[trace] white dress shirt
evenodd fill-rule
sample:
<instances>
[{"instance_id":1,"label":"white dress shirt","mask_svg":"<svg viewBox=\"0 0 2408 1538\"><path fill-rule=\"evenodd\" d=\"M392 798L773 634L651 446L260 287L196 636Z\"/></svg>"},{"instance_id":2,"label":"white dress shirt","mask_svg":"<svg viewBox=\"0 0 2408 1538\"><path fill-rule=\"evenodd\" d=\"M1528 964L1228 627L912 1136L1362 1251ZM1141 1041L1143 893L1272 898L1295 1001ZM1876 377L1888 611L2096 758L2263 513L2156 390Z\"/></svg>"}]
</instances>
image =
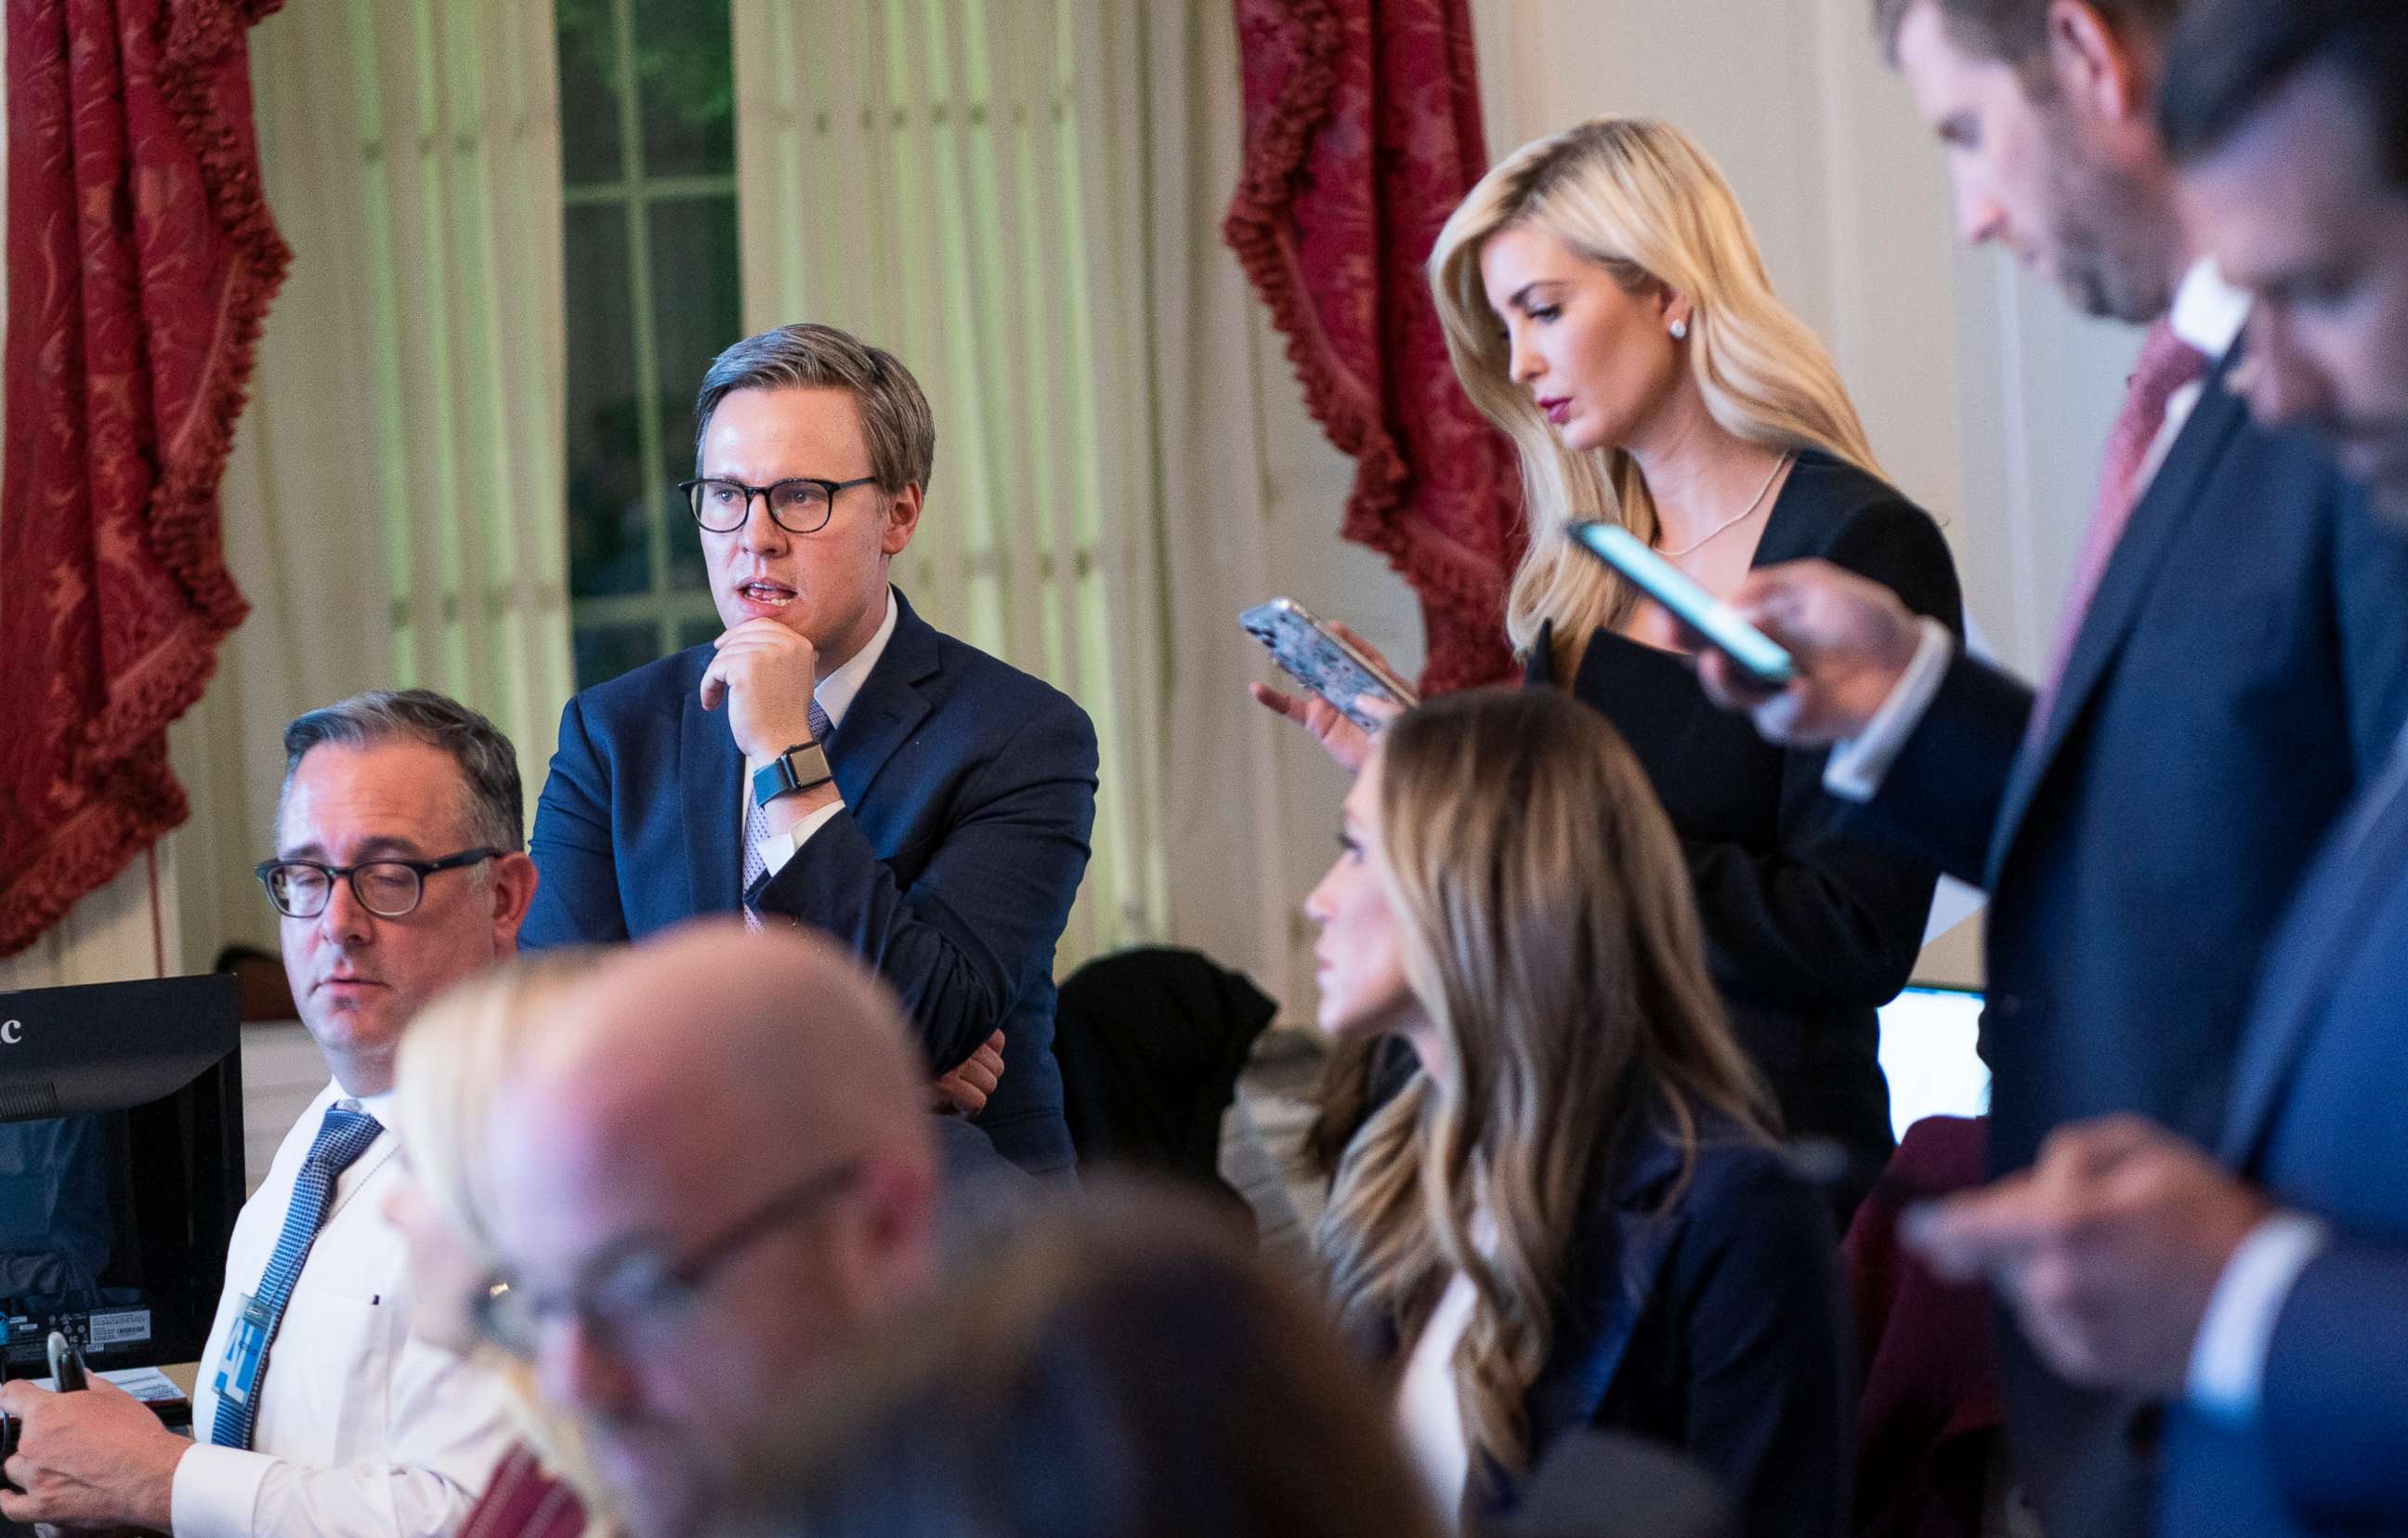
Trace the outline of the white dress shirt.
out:
<instances>
[{"instance_id":1,"label":"white dress shirt","mask_svg":"<svg viewBox=\"0 0 2408 1538\"><path fill-rule=\"evenodd\" d=\"M1957 646L1947 627L1928 618L1920 622L1922 636L1915 656L1863 733L1836 746L1826 764L1825 789L1839 798L1870 802L1935 697ZM2248 294L2225 282L2210 259L2201 258L2190 267L2179 287L2167 323L2173 335L2213 361L2221 360L2238 341L2251 309ZM2164 420L2136 476L2134 497L2143 495L2204 394L2205 381L2196 381L2176 391L2168 400Z\"/></svg>"},{"instance_id":2,"label":"white dress shirt","mask_svg":"<svg viewBox=\"0 0 2408 1538\"><path fill-rule=\"evenodd\" d=\"M1455 1272L1417 1339L1398 1385L1396 1410L1403 1440L1447 1532L1458 1531L1469 1471L1469 1451L1454 1368L1458 1348L1471 1319L1478 1293L1467 1272ZM1484 1211L1473 1214L1470 1238L1484 1256L1493 1256L1498 1237L1493 1221Z\"/></svg>"},{"instance_id":3,"label":"white dress shirt","mask_svg":"<svg viewBox=\"0 0 2408 1538\"><path fill-rule=\"evenodd\" d=\"M1397 1406L1399 1429L1426 1489L1448 1531L1456 1531L1469 1473L1469 1448L1454 1372L1455 1354L1469 1325L1477 1294L1468 1273L1455 1272L1417 1340L1398 1385Z\"/></svg>"},{"instance_id":4,"label":"white dress shirt","mask_svg":"<svg viewBox=\"0 0 2408 1538\"><path fill-rule=\"evenodd\" d=\"M828 720L830 734L838 726L888 644L896 626L899 611L890 584L883 621L868 643L815 686L814 697ZM810 837L845 808L841 798L798 821L790 830L763 838L758 847L767 874L774 877ZM753 798L748 774L739 776L738 816L740 847Z\"/></svg>"},{"instance_id":5,"label":"white dress shirt","mask_svg":"<svg viewBox=\"0 0 2408 1538\"><path fill-rule=\"evenodd\" d=\"M198 1371L193 1401L197 1445L181 1457L173 1477L172 1519L175 1538L325 1535L329 1538L432 1538L456 1530L516 1435L500 1379L411 1334L408 1255L404 1237L382 1216L381 1204L400 1174L394 1134L384 1132L337 1178L330 1209L292 1293L261 1379L251 1450L208 1445L218 1408L214 1381L241 1298L258 1287L283 1226L299 1168L339 1090L332 1082L314 1100L279 1148L267 1177L236 1219L228 1255L226 1284ZM354 1102L389 1128L390 1095Z\"/></svg>"}]
</instances>

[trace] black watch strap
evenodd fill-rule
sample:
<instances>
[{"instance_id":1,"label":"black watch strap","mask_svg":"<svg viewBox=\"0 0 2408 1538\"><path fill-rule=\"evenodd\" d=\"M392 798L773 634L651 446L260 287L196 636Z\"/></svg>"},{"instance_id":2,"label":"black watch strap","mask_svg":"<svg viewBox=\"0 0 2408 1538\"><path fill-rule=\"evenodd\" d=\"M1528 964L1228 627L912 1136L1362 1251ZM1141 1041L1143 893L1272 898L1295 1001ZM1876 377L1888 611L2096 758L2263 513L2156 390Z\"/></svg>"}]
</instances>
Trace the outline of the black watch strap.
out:
<instances>
[{"instance_id":1,"label":"black watch strap","mask_svg":"<svg viewBox=\"0 0 2408 1538\"><path fill-rule=\"evenodd\" d=\"M752 775L752 796L757 806L765 807L780 798L810 789L834 779L823 748L814 740L793 745Z\"/></svg>"}]
</instances>

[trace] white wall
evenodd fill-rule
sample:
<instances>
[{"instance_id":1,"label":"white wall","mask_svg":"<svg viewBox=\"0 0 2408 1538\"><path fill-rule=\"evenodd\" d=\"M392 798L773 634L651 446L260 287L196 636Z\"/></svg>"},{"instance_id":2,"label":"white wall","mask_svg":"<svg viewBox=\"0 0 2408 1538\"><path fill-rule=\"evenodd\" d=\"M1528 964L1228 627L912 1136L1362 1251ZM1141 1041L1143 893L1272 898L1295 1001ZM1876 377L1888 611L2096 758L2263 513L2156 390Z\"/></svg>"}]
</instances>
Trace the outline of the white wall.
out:
<instances>
[{"instance_id":1,"label":"white wall","mask_svg":"<svg viewBox=\"0 0 2408 1538\"><path fill-rule=\"evenodd\" d=\"M1885 467L1899 484L1943 521L1959 563L1971 614L1994 652L2028 674L2042 667L2090 505L2097 467L2138 338L2130 330L2086 322L1998 253L1969 250L1955 238L1941 152L1871 40L1870 0L1472 0L1491 156L1599 112L1660 115L1690 132L1716 157L1748 211L1781 295L1831 346ZM1979 982L1975 926L1965 927L1927 954L1924 974L1938 981Z\"/></svg>"}]
</instances>

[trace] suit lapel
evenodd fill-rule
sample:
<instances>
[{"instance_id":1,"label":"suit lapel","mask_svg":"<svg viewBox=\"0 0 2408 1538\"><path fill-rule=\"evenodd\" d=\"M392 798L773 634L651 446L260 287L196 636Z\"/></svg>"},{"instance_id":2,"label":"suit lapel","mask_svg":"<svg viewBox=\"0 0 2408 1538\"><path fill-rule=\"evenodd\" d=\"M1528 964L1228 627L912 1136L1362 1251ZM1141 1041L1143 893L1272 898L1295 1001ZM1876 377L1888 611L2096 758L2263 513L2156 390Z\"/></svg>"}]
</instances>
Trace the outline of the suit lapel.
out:
<instances>
[{"instance_id":1,"label":"suit lapel","mask_svg":"<svg viewBox=\"0 0 2408 1538\"><path fill-rule=\"evenodd\" d=\"M1680 1171L1680 1149L1665 1138L1641 1131L1637 1148L1617 1179L1612 1201L1587 1212L1572 1245L1575 1277L1549 1362L1526 1396L1526 1410L1534 1433L1541 1439L1594 1420L1613 1384L1684 1223L1682 1214L1657 1211L1664 1190ZM1590 1268L1610 1268L1610 1279Z\"/></svg>"},{"instance_id":2,"label":"suit lapel","mask_svg":"<svg viewBox=\"0 0 2408 1538\"><path fill-rule=\"evenodd\" d=\"M726 913L738 906L740 894L738 820L742 805L738 796L742 765L724 711L704 711L698 693L705 659L697 656L693 667L683 669L678 782L682 795L685 843L689 857L689 913Z\"/></svg>"},{"instance_id":3,"label":"suit lapel","mask_svg":"<svg viewBox=\"0 0 2408 1538\"><path fill-rule=\"evenodd\" d=\"M2245 1171L2253 1161L2297 1056L2330 997L2344 960L2361 945L2387 888L2397 882L2408 855L2408 751L2401 751L2370 793L2365 803L2340 820L2323 855L2300 887L2289 915L2264 965L2251 1025L2242 1042L2220 1152L2229 1168Z\"/></svg>"},{"instance_id":4,"label":"suit lapel","mask_svg":"<svg viewBox=\"0 0 2408 1538\"><path fill-rule=\"evenodd\" d=\"M898 588L895 591L898 611L896 625L885 649L825 744L838 788L847 804L859 805L880 770L932 708L917 686L939 671L938 636L932 627L919 619Z\"/></svg>"},{"instance_id":5,"label":"suit lapel","mask_svg":"<svg viewBox=\"0 0 2408 1538\"><path fill-rule=\"evenodd\" d=\"M2230 357L2214 375L2143 496L2112 555L2079 629L2040 740L2020 754L2009 779L1986 863L1993 884L2047 769L2101 682L2144 603L2156 577L2207 490L2204 482L2230 437L2242 426L2246 413L2240 400L2223 388L2222 378Z\"/></svg>"}]
</instances>

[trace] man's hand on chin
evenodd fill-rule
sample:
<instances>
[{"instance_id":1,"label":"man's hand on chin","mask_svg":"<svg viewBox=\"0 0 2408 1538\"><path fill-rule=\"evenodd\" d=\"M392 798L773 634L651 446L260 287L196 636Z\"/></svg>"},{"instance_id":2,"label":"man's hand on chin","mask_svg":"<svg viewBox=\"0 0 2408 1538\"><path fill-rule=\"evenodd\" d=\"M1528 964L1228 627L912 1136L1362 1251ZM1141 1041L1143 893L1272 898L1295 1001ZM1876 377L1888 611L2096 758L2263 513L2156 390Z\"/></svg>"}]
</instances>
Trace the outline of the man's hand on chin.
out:
<instances>
[{"instance_id":1,"label":"man's hand on chin","mask_svg":"<svg viewBox=\"0 0 2408 1538\"><path fill-rule=\"evenodd\" d=\"M815 648L810 640L774 619L755 617L724 631L715 640L716 654L701 680L700 699L706 710L717 710L724 701L731 735L749 765L758 768L776 755L810 739L810 708L817 682Z\"/></svg>"},{"instance_id":2,"label":"man's hand on chin","mask_svg":"<svg viewBox=\"0 0 2408 1538\"><path fill-rule=\"evenodd\" d=\"M75 1531L131 1527L165 1532L171 1529L173 1481L178 1463L194 1444L165 1429L148 1406L95 1373L87 1390L56 1394L22 1380L0 1385L0 1406L21 1422L17 1448L4 1468L14 1492L0 1492L0 1514L16 1522L50 1524Z\"/></svg>"}]
</instances>

